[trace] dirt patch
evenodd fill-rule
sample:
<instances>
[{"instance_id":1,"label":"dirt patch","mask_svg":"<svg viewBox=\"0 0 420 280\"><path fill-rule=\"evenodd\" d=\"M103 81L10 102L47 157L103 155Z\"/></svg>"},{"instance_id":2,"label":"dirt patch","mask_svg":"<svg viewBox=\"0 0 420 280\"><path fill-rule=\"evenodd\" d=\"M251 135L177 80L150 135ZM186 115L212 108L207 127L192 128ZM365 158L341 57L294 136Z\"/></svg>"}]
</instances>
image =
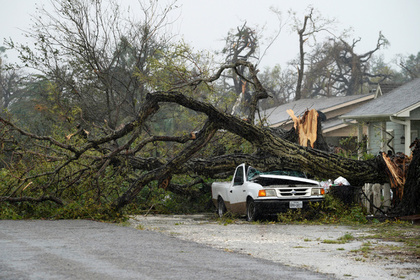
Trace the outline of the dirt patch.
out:
<instances>
[{"instance_id":1,"label":"dirt patch","mask_svg":"<svg viewBox=\"0 0 420 280\"><path fill-rule=\"evenodd\" d=\"M402 245L397 242L390 242L373 239L365 240L369 233L366 229L355 229L347 226L325 225L288 225L272 223L249 223L243 220L236 220L232 223L225 223L215 219L213 215L151 215L149 216L133 216L130 220L130 225L138 229L158 231L182 239L200 243L227 251L237 252L297 267L303 267L316 271L335 275L338 279L420 279L420 265L418 260L413 259L405 260L399 257L402 255L389 254L390 248L396 249Z\"/></svg>"}]
</instances>

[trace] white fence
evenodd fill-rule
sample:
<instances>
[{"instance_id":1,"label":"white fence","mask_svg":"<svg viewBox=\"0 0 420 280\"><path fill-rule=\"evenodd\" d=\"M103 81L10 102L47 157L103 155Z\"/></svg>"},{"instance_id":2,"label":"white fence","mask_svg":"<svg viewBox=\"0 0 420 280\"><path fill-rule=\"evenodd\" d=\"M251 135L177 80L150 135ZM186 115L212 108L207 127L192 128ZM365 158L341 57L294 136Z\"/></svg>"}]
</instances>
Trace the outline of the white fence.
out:
<instances>
[{"instance_id":1,"label":"white fence","mask_svg":"<svg viewBox=\"0 0 420 280\"><path fill-rule=\"evenodd\" d=\"M361 202L363 206L364 206L368 213L375 215L380 213L380 209L386 213L390 209L392 196L391 191L390 184L387 183L383 185L379 184L372 184L366 183L362 188L362 190L366 195L368 199L367 200L365 196L361 196Z\"/></svg>"}]
</instances>

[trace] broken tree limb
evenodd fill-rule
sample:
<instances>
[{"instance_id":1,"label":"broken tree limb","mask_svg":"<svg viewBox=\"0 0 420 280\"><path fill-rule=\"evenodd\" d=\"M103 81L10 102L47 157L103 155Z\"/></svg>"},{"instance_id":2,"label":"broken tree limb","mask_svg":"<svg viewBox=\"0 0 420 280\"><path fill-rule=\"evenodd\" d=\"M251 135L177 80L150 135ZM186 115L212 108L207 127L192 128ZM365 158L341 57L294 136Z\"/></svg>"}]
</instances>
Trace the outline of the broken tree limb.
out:
<instances>
[{"instance_id":1,"label":"broken tree limb","mask_svg":"<svg viewBox=\"0 0 420 280\"><path fill-rule=\"evenodd\" d=\"M143 188L145 186L150 182L154 180L163 180L167 178L174 173L186 162L198 151L202 149L208 142L212 137L217 130L216 125L212 122L208 121L201 131L198 133L198 137L192 142L180 153L170 161L163 166L159 168L153 170L143 175L137 180L131 184L130 188L120 197L118 199L115 204L116 208L119 209L132 201Z\"/></svg>"},{"instance_id":2,"label":"broken tree limb","mask_svg":"<svg viewBox=\"0 0 420 280\"><path fill-rule=\"evenodd\" d=\"M389 177L392 189L396 190L396 195L400 201L402 198L407 175L408 167L411 161L411 157L406 156L405 154L399 153L395 155L388 155L385 153L381 153L382 156L387 168L387 172Z\"/></svg>"},{"instance_id":3,"label":"broken tree limb","mask_svg":"<svg viewBox=\"0 0 420 280\"><path fill-rule=\"evenodd\" d=\"M311 147L314 148L315 143L317 139L318 131L317 132L318 126L318 112L314 109L305 111L302 117L296 117L292 109L287 110L287 112L290 116L294 122L294 127L298 132L299 140L299 144L304 147L308 147L308 140Z\"/></svg>"}]
</instances>

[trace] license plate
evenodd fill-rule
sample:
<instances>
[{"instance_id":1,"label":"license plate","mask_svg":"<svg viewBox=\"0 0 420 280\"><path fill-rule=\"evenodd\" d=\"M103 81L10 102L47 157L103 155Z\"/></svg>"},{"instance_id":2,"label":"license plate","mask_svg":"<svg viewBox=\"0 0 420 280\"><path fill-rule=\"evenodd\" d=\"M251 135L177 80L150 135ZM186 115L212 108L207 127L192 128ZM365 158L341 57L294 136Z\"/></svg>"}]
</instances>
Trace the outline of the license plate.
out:
<instances>
[{"instance_id":1,"label":"license plate","mask_svg":"<svg viewBox=\"0 0 420 280\"><path fill-rule=\"evenodd\" d=\"M301 201L290 201L289 206L289 208L303 208L303 202Z\"/></svg>"}]
</instances>

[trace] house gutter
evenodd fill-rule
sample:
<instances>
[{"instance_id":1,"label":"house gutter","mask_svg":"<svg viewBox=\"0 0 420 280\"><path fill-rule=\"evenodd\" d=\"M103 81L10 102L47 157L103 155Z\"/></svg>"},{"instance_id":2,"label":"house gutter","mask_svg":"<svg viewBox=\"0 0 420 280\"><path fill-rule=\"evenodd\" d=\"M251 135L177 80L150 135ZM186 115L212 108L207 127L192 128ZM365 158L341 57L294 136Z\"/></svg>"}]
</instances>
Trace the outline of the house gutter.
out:
<instances>
[{"instance_id":1,"label":"house gutter","mask_svg":"<svg viewBox=\"0 0 420 280\"><path fill-rule=\"evenodd\" d=\"M350 115L340 116L339 118L344 120L353 119L357 120L358 119L379 119L388 118L391 116L388 114L384 114L382 115L361 115L363 116L357 115Z\"/></svg>"},{"instance_id":2,"label":"house gutter","mask_svg":"<svg viewBox=\"0 0 420 280\"><path fill-rule=\"evenodd\" d=\"M403 121L398 119L394 116L391 115L390 117L390 121L398 124L406 126L404 125L406 125L406 121Z\"/></svg>"}]
</instances>

